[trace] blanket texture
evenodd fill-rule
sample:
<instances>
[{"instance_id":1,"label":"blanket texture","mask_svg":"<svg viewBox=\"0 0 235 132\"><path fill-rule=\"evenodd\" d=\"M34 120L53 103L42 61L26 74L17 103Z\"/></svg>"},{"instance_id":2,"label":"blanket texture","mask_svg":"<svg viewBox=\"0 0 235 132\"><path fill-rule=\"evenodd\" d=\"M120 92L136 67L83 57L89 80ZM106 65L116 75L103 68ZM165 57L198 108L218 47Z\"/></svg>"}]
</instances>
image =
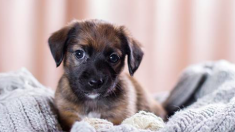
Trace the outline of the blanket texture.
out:
<instances>
[{"instance_id":1,"label":"blanket texture","mask_svg":"<svg viewBox=\"0 0 235 132\"><path fill-rule=\"evenodd\" d=\"M0 76L0 132L46 132L61 131L61 128L58 122L56 112L54 108L53 99L54 93L50 90L41 85L26 69L21 69L20 71L7 73L1 73Z\"/></svg>"},{"instance_id":2,"label":"blanket texture","mask_svg":"<svg viewBox=\"0 0 235 132\"><path fill-rule=\"evenodd\" d=\"M201 74L208 73L207 79L201 86L195 95L196 102L186 108L180 110L171 117L164 128L159 131L162 132L234 132L235 130L235 70L235 65L229 63L225 61L220 61L218 62L210 62L192 66L187 69L183 72L182 77L186 75L188 76L198 76Z\"/></svg>"},{"instance_id":3,"label":"blanket texture","mask_svg":"<svg viewBox=\"0 0 235 132\"><path fill-rule=\"evenodd\" d=\"M206 81L199 85L200 87L193 96L197 100L188 107L179 110L166 122L165 126L157 132L234 132L235 130L235 65L225 61L219 61L217 62L209 62L191 66L184 70L180 78L181 82L176 85L179 87L185 83L195 85L195 79L186 79L189 78L196 77L201 75L207 73ZM58 122L55 108L53 102L53 92L43 86L26 70L23 69L18 72L4 73L0 74L0 132L17 131L15 132L38 131L61 131L61 128ZM75 123L71 131L74 132L93 132L97 131L118 132L151 132L151 130L146 130L138 129L132 126L124 124L117 126L106 127L107 129L98 130L86 121L82 121ZM182 90L182 95L185 93Z\"/></svg>"}]
</instances>

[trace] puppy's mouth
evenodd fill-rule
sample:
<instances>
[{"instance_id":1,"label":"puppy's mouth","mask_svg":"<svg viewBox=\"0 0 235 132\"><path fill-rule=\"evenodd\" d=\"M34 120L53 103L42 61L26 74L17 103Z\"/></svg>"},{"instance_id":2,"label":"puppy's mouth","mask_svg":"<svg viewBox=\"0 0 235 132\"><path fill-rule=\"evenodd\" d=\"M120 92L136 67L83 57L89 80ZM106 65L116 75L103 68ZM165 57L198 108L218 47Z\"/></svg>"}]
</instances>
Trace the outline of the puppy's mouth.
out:
<instances>
[{"instance_id":1,"label":"puppy's mouth","mask_svg":"<svg viewBox=\"0 0 235 132\"><path fill-rule=\"evenodd\" d=\"M87 98L91 99L95 99L101 96L106 97L114 91L116 86L116 83L114 83L107 91L103 93L103 96L101 93L95 92L84 93Z\"/></svg>"},{"instance_id":2,"label":"puppy's mouth","mask_svg":"<svg viewBox=\"0 0 235 132\"><path fill-rule=\"evenodd\" d=\"M98 89L94 89L90 91L83 91L84 94L87 99L91 99L93 100L98 98L98 99L109 96L110 94L114 93L115 90L117 85L117 80L115 80L115 81L111 83L111 85Z\"/></svg>"},{"instance_id":3,"label":"puppy's mouth","mask_svg":"<svg viewBox=\"0 0 235 132\"><path fill-rule=\"evenodd\" d=\"M85 95L86 97L91 99L95 99L101 95L99 93L95 93L93 92L91 93L85 93Z\"/></svg>"}]
</instances>

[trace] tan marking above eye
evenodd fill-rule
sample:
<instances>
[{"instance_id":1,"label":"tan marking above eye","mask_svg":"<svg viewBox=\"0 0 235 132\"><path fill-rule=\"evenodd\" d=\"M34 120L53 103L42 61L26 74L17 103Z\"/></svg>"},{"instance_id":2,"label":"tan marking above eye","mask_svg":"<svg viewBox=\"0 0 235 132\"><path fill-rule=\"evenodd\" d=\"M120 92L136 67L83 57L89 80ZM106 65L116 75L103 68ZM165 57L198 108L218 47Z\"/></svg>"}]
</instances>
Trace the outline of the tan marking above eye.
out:
<instances>
[{"instance_id":1,"label":"tan marking above eye","mask_svg":"<svg viewBox=\"0 0 235 132\"><path fill-rule=\"evenodd\" d=\"M82 48L84 44L75 44L72 46L72 50L73 52L77 50L83 50L83 48Z\"/></svg>"},{"instance_id":2,"label":"tan marking above eye","mask_svg":"<svg viewBox=\"0 0 235 132\"><path fill-rule=\"evenodd\" d=\"M120 50L116 50L115 54L116 53L120 58L122 56L122 52Z\"/></svg>"}]
</instances>

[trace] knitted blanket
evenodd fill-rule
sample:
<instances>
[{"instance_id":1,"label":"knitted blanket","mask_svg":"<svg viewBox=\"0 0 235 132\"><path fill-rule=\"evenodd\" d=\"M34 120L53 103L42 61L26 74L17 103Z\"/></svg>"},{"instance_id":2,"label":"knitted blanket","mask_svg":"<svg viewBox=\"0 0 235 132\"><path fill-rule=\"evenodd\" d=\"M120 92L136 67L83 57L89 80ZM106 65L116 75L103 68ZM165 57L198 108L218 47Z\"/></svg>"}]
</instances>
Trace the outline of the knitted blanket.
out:
<instances>
[{"instance_id":1,"label":"knitted blanket","mask_svg":"<svg viewBox=\"0 0 235 132\"><path fill-rule=\"evenodd\" d=\"M218 62L209 62L192 66L186 69L182 74L181 78L186 78L184 77L190 78L193 76L199 76L206 73L207 77L204 83L200 87L194 96L196 100L193 104L186 108L180 110L173 115L166 124L164 128L159 131L162 132L235 132L235 72L235 65L225 61L220 61ZM192 83L196 80L184 79ZM182 95L185 93L182 91Z\"/></svg>"},{"instance_id":2,"label":"knitted blanket","mask_svg":"<svg viewBox=\"0 0 235 132\"><path fill-rule=\"evenodd\" d=\"M198 85L199 87L195 94L193 94L195 101L188 107L180 109L166 122L165 126L157 132L231 132L235 132L235 65L225 61L219 61L217 62L209 62L188 67L182 74L177 85L177 89L185 89L185 84L189 86L202 82L197 82L195 78L206 73L207 77L202 84ZM3 73L0 74L0 132L5 132L14 131L18 132L39 131L61 131L61 128L58 122L55 108L53 102L53 92L39 83L25 68L17 72ZM75 123L71 131L74 132L93 132L97 131L120 132L130 132L134 131L139 132L151 132L151 130L147 130L139 129L129 125L123 124L124 125L106 127L104 123L103 129L97 129L86 121L82 121ZM184 95L184 90L180 94Z\"/></svg>"},{"instance_id":3,"label":"knitted blanket","mask_svg":"<svg viewBox=\"0 0 235 132\"><path fill-rule=\"evenodd\" d=\"M43 86L25 69L22 69L16 72L2 73L0 75L0 132L44 132L61 131L61 128L58 122L56 112L54 108L53 99L53 95L54 95L53 91L48 89Z\"/></svg>"}]
</instances>

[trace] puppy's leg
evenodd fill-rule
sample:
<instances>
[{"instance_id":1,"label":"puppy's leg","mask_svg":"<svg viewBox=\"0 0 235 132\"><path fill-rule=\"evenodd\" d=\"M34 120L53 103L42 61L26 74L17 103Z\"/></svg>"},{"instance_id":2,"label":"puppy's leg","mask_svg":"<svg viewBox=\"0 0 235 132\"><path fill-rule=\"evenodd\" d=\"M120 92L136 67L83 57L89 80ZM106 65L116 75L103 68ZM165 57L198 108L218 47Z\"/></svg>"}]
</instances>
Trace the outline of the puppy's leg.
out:
<instances>
[{"instance_id":1,"label":"puppy's leg","mask_svg":"<svg viewBox=\"0 0 235 132\"><path fill-rule=\"evenodd\" d=\"M159 116L165 121L166 119L166 112L163 107L159 102L153 101L152 102L152 106L151 104L152 108L151 108L154 113L155 114Z\"/></svg>"},{"instance_id":2,"label":"puppy's leg","mask_svg":"<svg viewBox=\"0 0 235 132\"><path fill-rule=\"evenodd\" d=\"M115 118L108 118L107 120L111 122L115 125L120 125L124 119L122 118L117 118L119 117Z\"/></svg>"},{"instance_id":3,"label":"puppy's leg","mask_svg":"<svg viewBox=\"0 0 235 132\"><path fill-rule=\"evenodd\" d=\"M63 129L64 130L69 131L74 123L77 121L81 121L81 118L74 112L70 110L61 110L63 111L59 111L59 113L60 123Z\"/></svg>"}]
</instances>

